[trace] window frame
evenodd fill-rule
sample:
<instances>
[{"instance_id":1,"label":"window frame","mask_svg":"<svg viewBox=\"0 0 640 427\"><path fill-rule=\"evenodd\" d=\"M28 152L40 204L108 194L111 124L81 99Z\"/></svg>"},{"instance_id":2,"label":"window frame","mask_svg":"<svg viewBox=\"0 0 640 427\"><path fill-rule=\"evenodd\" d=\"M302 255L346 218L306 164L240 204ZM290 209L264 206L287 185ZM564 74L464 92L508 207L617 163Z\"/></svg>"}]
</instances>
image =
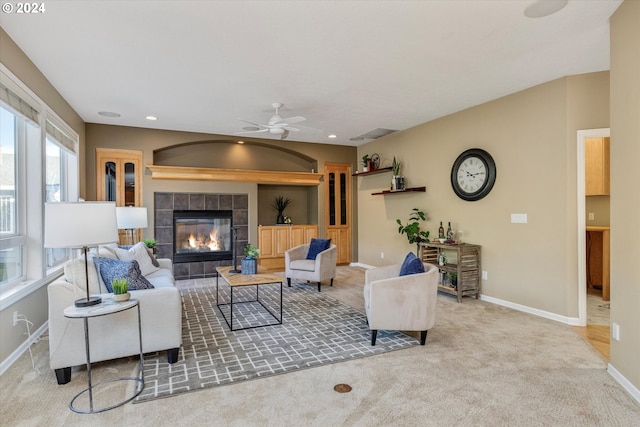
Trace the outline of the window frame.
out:
<instances>
[{"instance_id":1,"label":"window frame","mask_svg":"<svg viewBox=\"0 0 640 427\"><path fill-rule=\"evenodd\" d=\"M61 162L65 177L61 177L60 185L64 187L65 196L60 201L78 201L80 178L79 135L69 126L44 102L3 65L0 62L0 71L3 84L18 95L38 113L36 127L29 130L25 123L22 127L23 135L18 136L15 185L17 236L0 240L0 249L9 245L20 244L22 253L22 274L21 278L0 284L0 311L49 283L63 273L64 260L47 269L47 251L44 247L44 208L46 196L47 174L46 155L47 139L51 138L66 154ZM24 124L27 120L4 102L3 107L22 119ZM55 135L47 132L47 122L61 132ZM55 136L69 138L61 143ZM72 251L67 250L67 260L72 256ZM33 143L36 139L40 143Z\"/></svg>"}]
</instances>

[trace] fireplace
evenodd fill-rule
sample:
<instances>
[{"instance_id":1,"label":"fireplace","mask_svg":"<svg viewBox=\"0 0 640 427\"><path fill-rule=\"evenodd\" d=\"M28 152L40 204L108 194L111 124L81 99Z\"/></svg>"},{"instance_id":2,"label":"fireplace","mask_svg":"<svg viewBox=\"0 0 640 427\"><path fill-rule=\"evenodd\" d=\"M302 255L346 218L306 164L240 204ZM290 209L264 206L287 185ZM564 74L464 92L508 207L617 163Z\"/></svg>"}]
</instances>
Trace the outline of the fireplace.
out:
<instances>
[{"instance_id":1,"label":"fireplace","mask_svg":"<svg viewBox=\"0 0 640 427\"><path fill-rule=\"evenodd\" d=\"M232 230L233 224L232 210L173 210L173 217L173 259L175 263L201 261L210 261L231 260L233 252Z\"/></svg>"}]
</instances>

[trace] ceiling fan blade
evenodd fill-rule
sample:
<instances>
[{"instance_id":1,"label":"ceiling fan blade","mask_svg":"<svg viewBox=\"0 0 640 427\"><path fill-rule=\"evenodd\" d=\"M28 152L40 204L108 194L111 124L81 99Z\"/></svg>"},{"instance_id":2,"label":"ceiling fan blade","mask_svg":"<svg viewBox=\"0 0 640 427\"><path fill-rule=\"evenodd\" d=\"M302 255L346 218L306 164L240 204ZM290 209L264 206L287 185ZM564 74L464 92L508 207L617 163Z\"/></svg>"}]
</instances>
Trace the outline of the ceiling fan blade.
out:
<instances>
[{"instance_id":1,"label":"ceiling fan blade","mask_svg":"<svg viewBox=\"0 0 640 427\"><path fill-rule=\"evenodd\" d=\"M267 128L263 128L265 129L256 130L241 132L234 133L234 135L240 135L247 134L260 133L267 132L270 130Z\"/></svg>"},{"instance_id":2,"label":"ceiling fan blade","mask_svg":"<svg viewBox=\"0 0 640 427\"><path fill-rule=\"evenodd\" d=\"M260 128L266 128L267 126L260 124L252 122L242 119L237 119L239 120L246 123L254 126Z\"/></svg>"},{"instance_id":3,"label":"ceiling fan blade","mask_svg":"<svg viewBox=\"0 0 640 427\"><path fill-rule=\"evenodd\" d=\"M299 131L299 129L297 128L286 126L284 126L283 129L285 129L287 131Z\"/></svg>"},{"instance_id":4,"label":"ceiling fan blade","mask_svg":"<svg viewBox=\"0 0 640 427\"><path fill-rule=\"evenodd\" d=\"M301 116L293 116L295 117L286 118L277 120L272 123L271 122L269 123L273 125L278 124L283 124L285 125L297 123L306 120L306 118Z\"/></svg>"}]
</instances>

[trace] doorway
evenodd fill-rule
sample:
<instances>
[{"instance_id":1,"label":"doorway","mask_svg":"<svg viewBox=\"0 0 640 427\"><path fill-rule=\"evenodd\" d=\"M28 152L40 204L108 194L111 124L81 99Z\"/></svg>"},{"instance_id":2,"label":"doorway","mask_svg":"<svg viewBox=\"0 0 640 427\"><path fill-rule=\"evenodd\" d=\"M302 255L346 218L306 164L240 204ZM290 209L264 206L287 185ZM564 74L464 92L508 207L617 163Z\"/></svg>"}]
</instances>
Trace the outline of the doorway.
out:
<instances>
[{"instance_id":1,"label":"doorway","mask_svg":"<svg viewBox=\"0 0 640 427\"><path fill-rule=\"evenodd\" d=\"M587 262L587 254L592 255L594 249L591 235L594 234L601 238L599 233L586 232L590 230L601 228L592 226L588 223L593 223L592 216L588 215L594 210L591 206L587 213L586 169L586 158L587 140L593 138L610 138L610 128L597 129L581 130L577 132L577 229L578 243L578 307L579 315L578 324L581 330L579 333L593 346L608 359L609 355L609 344L610 328L608 322L610 309L607 301L602 300L602 291L593 286Z\"/></svg>"}]
</instances>

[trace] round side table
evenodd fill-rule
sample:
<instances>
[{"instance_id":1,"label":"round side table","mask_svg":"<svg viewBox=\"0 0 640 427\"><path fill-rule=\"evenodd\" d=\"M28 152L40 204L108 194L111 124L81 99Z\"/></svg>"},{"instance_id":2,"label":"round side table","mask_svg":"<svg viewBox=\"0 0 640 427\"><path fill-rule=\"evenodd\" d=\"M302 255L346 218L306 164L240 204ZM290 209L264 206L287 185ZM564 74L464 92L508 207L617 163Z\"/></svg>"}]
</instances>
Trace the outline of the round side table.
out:
<instances>
[{"instance_id":1,"label":"round side table","mask_svg":"<svg viewBox=\"0 0 640 427\"><path fill-rule=\"evenodd\" d=\"M135 299L131 299L123 302L115 302L109 298L105 298L101 304L85 307L77 307L74 305L67 307L64 311L64 316L68 318L83 319L84 323L85 344L86 352L87 368L88 388L77 394L70 402L69 407L73 412L86 414L103 412L123 405L132 400L140 394L144 388L144 379L142 342L141 323L139 300ZM94 385L92 383L88 319L96 317L110 315L134 308L137 307L138 321L139 349L140 354L139 361L139 373L138 377L123 377L101 382ZM104 408L95 409L93 403L93 389L102 384L106 384L115 381L135 381L138 385L134 395L125 400ZM89 394L89 410L79 409L73 405L76 399L86 392Z\"/></svg>"}]
</instances>

